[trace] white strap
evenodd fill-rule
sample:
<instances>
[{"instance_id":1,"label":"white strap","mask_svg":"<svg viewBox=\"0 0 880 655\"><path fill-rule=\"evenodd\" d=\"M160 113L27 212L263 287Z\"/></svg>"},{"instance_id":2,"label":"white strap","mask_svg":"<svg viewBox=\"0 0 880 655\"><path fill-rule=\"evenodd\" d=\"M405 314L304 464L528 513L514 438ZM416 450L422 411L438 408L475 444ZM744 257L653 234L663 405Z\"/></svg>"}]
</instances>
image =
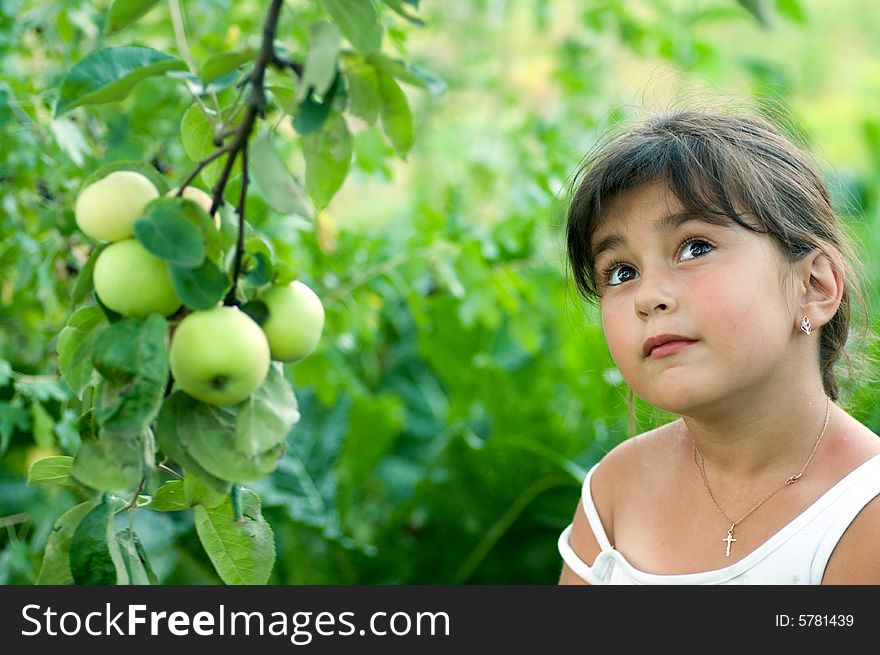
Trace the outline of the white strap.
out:
<instances>
[{"instance_id":1,"label":"white strap","mask_svg":"<svg viewBox=\"0 0 880 655\"><path fill-rule=\"evenodd\" d=\"M855 518L868 503L880 494L880 454L863 463L852 474L852 482L840 488L839 492L832 502L843 498L843 502L835 507L838 517L826 534L815 554L811 567L811 584L820 584L828 562L833 551L843 534Z\"/></svg>"},{"instance_id":2,"label":"white strap","mask_svg":"<svg viewBox=\"0 0 880 655\"><path fill-rule=\"evenodd\" d=\"M580 558L571 546L569 540L573 524L569 524L562 532L558 540L558 549L564 561L570 569L590 585L598 585L605 584L605 581L596 575L591 567L584 562Z\"/></svg>"},{"instance_id":3,"label":"white strap","mask_svg":"<svg viewBox=\"0 0 880 655\"><path fill-rule=\"evenodd\" d=\"M593 473L599 464L597 462L589 471L585 477L582 487L582 505L592 531L602 551L611 550L613 547L606 534L592 497L590 486L590 480Z\"/></svg>"}]
</instances>

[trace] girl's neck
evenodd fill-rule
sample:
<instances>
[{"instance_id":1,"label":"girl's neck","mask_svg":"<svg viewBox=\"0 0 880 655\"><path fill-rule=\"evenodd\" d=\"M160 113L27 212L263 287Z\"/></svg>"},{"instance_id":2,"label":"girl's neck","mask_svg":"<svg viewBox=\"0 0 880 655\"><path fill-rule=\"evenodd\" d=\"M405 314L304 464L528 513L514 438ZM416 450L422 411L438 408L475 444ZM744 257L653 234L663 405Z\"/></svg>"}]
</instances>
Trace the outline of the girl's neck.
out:
<instances>
[{"instance_id":1,"label":"girl's neck","mask_svg":"<svg viewBox=\"0 0 880 655\"><path fill-rule=\"evenodd\" d=\"M820 381L818 388L799 389L797 394L788 393L789 389L769 394L764 391L728 402L724 407L714 407L711 412L695 413L691 416L682 416L684 428L702 456L707 474L714 479L732 485L749 484L769 478L779 477L780 481L788 475L799 472L811 454L824 424L828 400ZM829 422L822 441L827 438L834 422L835 407L832 402Z\"/></svg>"}]
</instances>

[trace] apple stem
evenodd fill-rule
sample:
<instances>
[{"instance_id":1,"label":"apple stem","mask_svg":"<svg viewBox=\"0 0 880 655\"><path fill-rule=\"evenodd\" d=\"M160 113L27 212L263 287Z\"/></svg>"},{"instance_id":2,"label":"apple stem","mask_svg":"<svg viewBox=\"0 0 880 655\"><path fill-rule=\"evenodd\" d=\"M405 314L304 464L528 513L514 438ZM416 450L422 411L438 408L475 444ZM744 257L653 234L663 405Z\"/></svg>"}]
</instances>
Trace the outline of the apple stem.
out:
<instances>
[{"instance_id":1,"label":"apple stem","mask_svg":"<svg viewBox=\"0 0 880 655\"><path fill-rule=\"evenodd\" d=\"M222 156L227 155L220 175L212 190L212 204L208 214L212 217L223 202L224 194L235 160L240 156L242 163L242 179L241 192L237 209L239 217L239 233L236 247L231 289L224 300L225 305L240 306L236 293L244 250L245 204L244 200L247 190L247 151L248 141L258 118L265 118L266 99L264 89L264 79L268 65L287 66L292 63L277 56L274 50L274 42L281 10L283 6L283 0L272 0L263 24L261 47L253 68L243 82L251 87L247 102L247 110L238 126L222 133L220 137L234 136L233 141L227 146L220 147L207 158L198 163L196 169L179 188L178 195L182 195L184 189L208 163ZM295 73L299 72L295 66L290 66Z\"/></svg>"},{"instance_id":2,"label":"apple stem","mask_svg":"<svg viewBox=\"0 0 880 655\"><path fill-rule=\"evenodd\" d=\"M237 296L237 289L238 279L241 273L243 255L245 247L244 241L245 213L246 196L249 179L248 174L248 161L247 157L248 141L246 137L241 153L242 171L242 179L238 206L237 210L239 217L239 226L232 276L232 285L227 295L224 300L224 305L240 307L241 303Z\"/></svg>"},{"instance_id":3,"label":"apple stem","mask_svg":"<svg viewBox=\"0 0 880 655\"><path fill-rule=\"evenodd\" d=\"M237 482L231 485L230 493L230 497L233 513L233 519L236 521L240 520L242 516L241 487Z\"/></svg>"}]
</instances>

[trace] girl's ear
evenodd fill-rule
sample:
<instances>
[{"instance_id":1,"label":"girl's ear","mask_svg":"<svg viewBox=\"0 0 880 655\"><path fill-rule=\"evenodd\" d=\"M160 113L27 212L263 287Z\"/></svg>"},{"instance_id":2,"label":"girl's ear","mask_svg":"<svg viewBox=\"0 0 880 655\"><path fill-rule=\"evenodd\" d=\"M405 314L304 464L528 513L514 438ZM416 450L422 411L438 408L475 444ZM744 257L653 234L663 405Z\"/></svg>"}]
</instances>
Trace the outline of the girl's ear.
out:
<instances>
[{"instance_id":1,"label":"girl's ear","mask_svg":"<svg viewBox=\"0 0 880 655\"><path fill-rule=\"evenodd\" d=\"M843 266L841 261L815 249L798 264L800 274L801 292L799 300L800 313L796 318L798 329L802 315L808 316L812 324L816 328L829 322L836 313L841 301L844 289Z\"/></svg>"}]
</instances>

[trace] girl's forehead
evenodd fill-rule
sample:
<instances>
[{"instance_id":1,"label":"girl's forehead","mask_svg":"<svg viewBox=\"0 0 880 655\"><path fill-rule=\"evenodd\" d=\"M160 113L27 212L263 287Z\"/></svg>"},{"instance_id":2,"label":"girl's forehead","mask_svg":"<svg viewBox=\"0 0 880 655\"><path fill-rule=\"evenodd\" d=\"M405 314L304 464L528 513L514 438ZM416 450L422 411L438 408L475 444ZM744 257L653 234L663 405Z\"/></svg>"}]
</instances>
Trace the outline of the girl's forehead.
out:
<instances>
[{"instance_id":1,"label":"girl's forehead","mask_svg":"<svg viewBox=\"0 0 880 655\"><path fill-rule=\"evenodd\" d=\"M687 214L690 219L699 218L691 212L686 212L685 208L672 191L665 183L657 182L621 191L610 199L599 216L590 242L596 243L609 234L620 234L635 229L663 229L670 222L683 222L677 218Z\"/></svg>"}]
</instances>

